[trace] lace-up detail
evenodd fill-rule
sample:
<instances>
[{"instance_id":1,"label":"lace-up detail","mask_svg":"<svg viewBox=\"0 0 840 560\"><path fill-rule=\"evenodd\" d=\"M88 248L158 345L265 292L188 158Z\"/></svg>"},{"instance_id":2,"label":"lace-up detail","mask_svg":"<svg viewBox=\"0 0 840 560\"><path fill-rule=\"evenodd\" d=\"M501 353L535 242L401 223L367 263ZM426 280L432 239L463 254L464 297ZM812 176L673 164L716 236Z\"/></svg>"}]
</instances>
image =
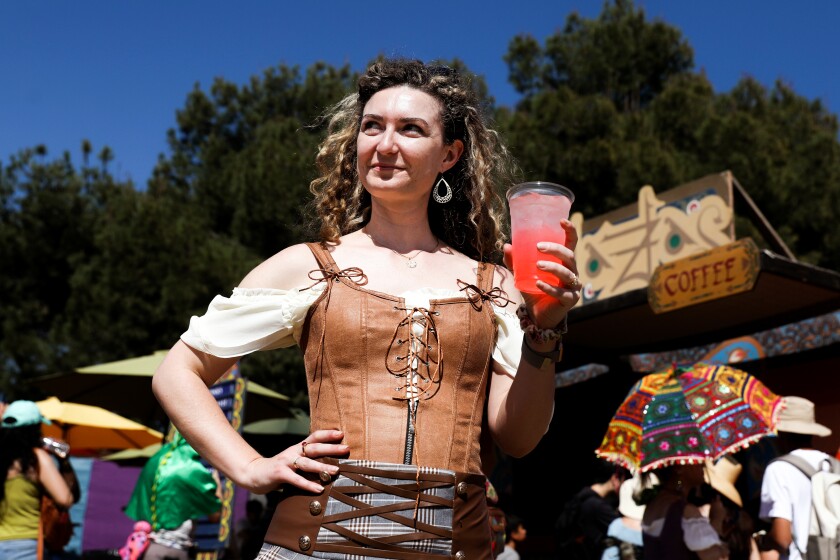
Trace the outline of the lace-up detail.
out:
<instances>
[{"instance_id":1,"label":"lace-up detail","mask_svg":"<svg viewBox=\"0 0 840 560\"><path fill-rule=\"evenodd\" d=\"M513 302L508 297L506 292L499 287L495 287L486 291L473 284L468 283L459 279L457 283L460 289L466 296L475 309L480 311L483 307L483 302L488 301L500 308L506 306Z\"/></svg>"},{"instance_id":2,"label":"lace-up detail","mask_svg":"<svg viewBox=\"0 0 840 560\"><path fill-rule=\"evenodd\" d=\"M438 335L433 317L439 313L423 308L410 308L394 307L405 312L406 316L396 327L385 358L385 366L388 372L402 381L395 387L400 393L395 399L406 400L429 399L436 393L440 382L440 369L443 357L442 349L438 341Z\"/></svg>"},{"instance_id":3,"label":"lace-up detail","mask_svg":"<svg viewBox=\"0 0 840 560\"><path fill-rule=\"evenodd\" d=\"M335 270L331 268L325 269L315 269L308 272L308 276L314 283L300 291L310 289L322 282L327 282L327 291L331 287L330 280L337 282L342 278L346 278L361 286L366 285L368 281L367 277L360 267L350 267L340 270ZM316 277L320 273L321 277Z\"/></svg>"}]
</instances>

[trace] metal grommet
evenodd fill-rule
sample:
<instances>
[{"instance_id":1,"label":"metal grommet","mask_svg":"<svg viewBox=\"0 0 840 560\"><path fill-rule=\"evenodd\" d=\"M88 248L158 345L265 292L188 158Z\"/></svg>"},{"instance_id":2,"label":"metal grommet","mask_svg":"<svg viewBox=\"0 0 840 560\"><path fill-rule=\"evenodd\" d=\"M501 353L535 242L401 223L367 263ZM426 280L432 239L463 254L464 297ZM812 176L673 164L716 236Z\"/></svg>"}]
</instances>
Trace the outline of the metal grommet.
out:
<instances>
[{"instance_id":1,"label":"metal grommet","mask_svg":"<svg viewBox=\"0 0 840 560\"><path fill-rule=\"evenodd\" d=\"M332 479L332 475L326 471L322 471L319 473L319 477L322 483L327 483L331 481Z\"/></svg>"},{"instance_id":2,"label":"metal grommet","mask_svg":"<svg viewBox=\"0 0 840 560\"><path fill-rule=\"evenodd\" d=\"M311 547L311 539L307 536L301 536L299 539L299 547L302 551L306 551L310 549Z\"/></svg>"},{"instance_id":3,"label":"metal grommet","mask_svg":"<svg viewBox=\"0 0 840 560\"><path fill-rule=\"evenodd\" d=\"M321 503L317 500L313 500L309 505L310 514L314 516L318 515L322 512L323 508Z\"/></svg>"},{"instance_id":4,"label":"metal grommet","mask_svg":"<svg viewBox=\"0 0 840 560\"><path fill-rule=\"evenodd\" d=\"M466 554L465 552L461 551L457 551L455 555L456 560L466 560L467 555Z\"/></svg>"},{"instance_id":5,"label":"metal grommet","mask_svg":"<svg viewBox=\"0 0 840 560\"><path fill-rule=\"evenodd\" d=\"M460 497L465 498L467 497L468 491L468 487L466 483L462 481L457 484L456 488L456 492Z\"/></svg>"}]
</instances>

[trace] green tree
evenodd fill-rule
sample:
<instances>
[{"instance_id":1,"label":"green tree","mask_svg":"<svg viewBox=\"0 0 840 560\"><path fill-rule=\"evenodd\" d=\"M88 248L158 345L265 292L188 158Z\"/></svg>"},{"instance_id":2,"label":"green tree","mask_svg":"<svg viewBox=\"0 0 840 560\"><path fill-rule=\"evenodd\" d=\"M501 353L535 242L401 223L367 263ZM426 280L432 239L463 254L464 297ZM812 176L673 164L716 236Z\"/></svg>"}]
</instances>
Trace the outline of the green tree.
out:
<instances>
[{"instance_id":1,"label":"green tree","mask_svg":"<svg viewBox=\"0 0 840 560\"><path fill-rule=\"evenodd\" d=\"M598 19L588 20L573 12L567 19L564 29L548 38L543 49L532 37L525 35L514 38L505 57L510 69L510 81L523 94L565 86L581 95L601 95L611 99L620 110L631 111L646 106L664 87L669 78L690 70L693 65L693 51L678 30L661 21L647 22L642 9L636 9L631 0L616 0L614 4L606 2Z\"/></svg>"},{"instance_id":2,"label":"green tree","mask_svg":"<svg viewBox=\"0 0 840 560\"><path fill-rule=\"evenodd\" d=\"M301 239L300 225L303 220L301 211L309 197L308 185L313 177L313 165L321 130L312 126L319 114L348 91L356 77L347 66L339 69L316 63L302 77L298 68L281 66L267 70L261 78L254 77L243 88L219 78L213 84L208 95L197 86L188 96L185 107L177 113L177 128L168 132L171 155L159 163L156 175L159 181L183 190L188 200L207 216L210 228L219 234L231 236L265 257Z\"/></svg>"},{"instance_id":3,"label":"green tree","mask_svg":"<svg viewBox=\"0 0 840 560\"><path fill-rule=\"evenodd\" d=\"M576 192L575 208L590 217L633 202L640 187L648 183L661 191L708 174L730 169L800 259L832 269L840 269L840 235L832 222L840 210L840 149L837 120L819 101L807 101L781 82L769 90L751 78L742 79L730 93L716 93L704 75L692 71L692 50L678 30L661 21L647 22L642 9L634 7L630 0L618 0L605 4L601 15L590 21L572 13L561 31L546 39L544 47L528 35L513 38L506 55L511 81L523 96L513 112L501 112L499 122L526 176L564 183ZM738 221L738 235L748 234Z\"/></svg>"},{"instance_id":4,"label":"green tree","mask_svg":"<svg viewBox=\"0 0 840 560\"><path fill-rule=\"evenodd\" d=\"M23 150L4 167L0 179L3 206L0 218L0 259L4 264L0 282L0 315L3 319L0 340L0 368L4 385L8 389L21 377L50 373L64 364L67 358L67 342L53 330L53 320L62 313L70 291L68 280L72 275L76 263L91 251L91 208L84 195L84 185L70 163L68 155L52 162L44 162L47 152L45 147L39 146L34 149Z\"/></svg>"}]
</instances>

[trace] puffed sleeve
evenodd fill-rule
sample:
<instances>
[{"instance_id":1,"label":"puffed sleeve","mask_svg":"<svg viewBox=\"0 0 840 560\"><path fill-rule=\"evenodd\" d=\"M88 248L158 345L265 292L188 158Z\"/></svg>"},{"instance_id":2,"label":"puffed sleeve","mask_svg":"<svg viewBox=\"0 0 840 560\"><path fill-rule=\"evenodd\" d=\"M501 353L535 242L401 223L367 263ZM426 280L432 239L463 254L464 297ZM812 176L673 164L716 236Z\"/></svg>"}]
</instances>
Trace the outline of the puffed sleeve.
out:
<instances>
[{"instance_id":1,"label":"puffed sleeve","mask_svg":"<svg viewBox=\"0 0 840 560\"><path fill-rule=\"evenodd\" d=\"M498 326L496 344L493 354L493 359L511 376L515 377L521 357L521 347L524 334L521 328L519 320L513 311L507 311L513 306L502 307L493 305L495 319Z\"/></svg>"},{"instance_id":2,"label":"puffed sleeve","mask_svg":"<svg viewBox=\"0 0 840 560\"><path fill-rule=\"evenodd\" d=\"M302 326L310 306L323 291L323 286L317 285L305 290L250 289L234 288L231 297L215 296L204 315L191 317L188 330L181 335L181 340L197 350L222 358L238 357L255 351L293 346L299 339Z\"/></svg>"},{"instance_id":3,"label":"puffed sleeve","mask_svg":"<svg viewBox=\"0 0 840 560\"><path fill-rule=\"evenodd\" d=\"M721 541L719 536L707 518L703 517L682 518L682 527L686 546L693 551L697 551L704 550L716 545L720 545Z\"/></svg>"}]
</instances>

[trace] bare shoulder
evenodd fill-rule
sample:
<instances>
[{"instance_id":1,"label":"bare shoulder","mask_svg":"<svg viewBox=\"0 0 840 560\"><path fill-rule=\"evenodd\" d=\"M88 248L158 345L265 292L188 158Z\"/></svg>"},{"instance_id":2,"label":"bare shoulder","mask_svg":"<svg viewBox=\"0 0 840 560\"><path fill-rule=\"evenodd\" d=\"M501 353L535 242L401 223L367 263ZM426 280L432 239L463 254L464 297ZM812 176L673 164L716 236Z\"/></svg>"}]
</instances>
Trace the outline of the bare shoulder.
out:
<instances>
[{"instance_id":1,"label":"bare shoulder","mask_svg":"<svg viewBox=\"0 0 840 560\"><path fill-rule=\"evenodd\" d=\"M245 278L240 282L239 287L244 288L256 288L279 289L287 290L304 287L312 283L309 277L309 272L320 267L310 249L304 244L297 244L286 248L264 261L247 274Z\"/></svg>"},{"instance_id":2,"label":"bare shoulder","mask_svg":"<svg viewBox=\"0 0 840 560\"><path fill-rule=\"evenodd\" d=\"M522 298L521 294L515 286L513 274L510 270L501 264L497 264L495 268L494 279L493 285L501 288L506 293L508 298L516 304L522 303Z\"/></svg>"}]
</instances>

